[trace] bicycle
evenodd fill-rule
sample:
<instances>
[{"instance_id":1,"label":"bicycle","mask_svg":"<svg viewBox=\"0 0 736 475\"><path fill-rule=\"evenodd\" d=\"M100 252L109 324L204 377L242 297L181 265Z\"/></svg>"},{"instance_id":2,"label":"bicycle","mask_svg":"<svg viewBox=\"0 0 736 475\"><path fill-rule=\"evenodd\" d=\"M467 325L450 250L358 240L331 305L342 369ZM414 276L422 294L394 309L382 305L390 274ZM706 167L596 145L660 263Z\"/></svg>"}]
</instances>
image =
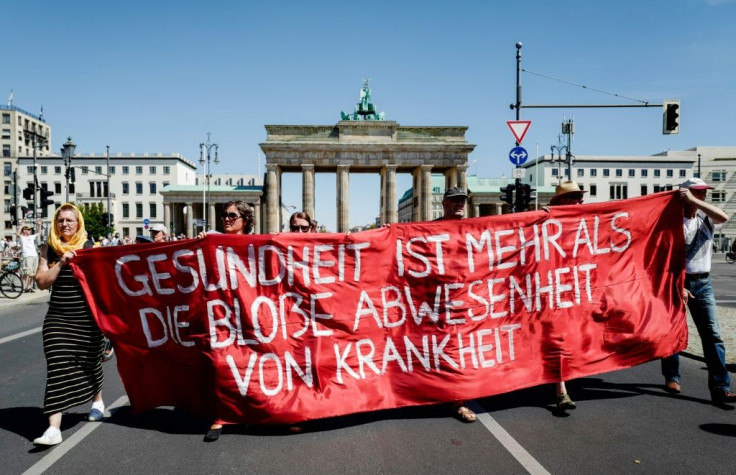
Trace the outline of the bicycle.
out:
<instances>
[{"instance_id":1,"label":"bicycle","mask_svg":"<svg viewBox=\"0 0 736 475\"><path fill-rule=\"evenodd\" d=\"M730 264L733 264L736 256L735 254L731 252L727 252L725 258L726 258L726 262Z\"/></svg>"},{"instance_id":2,"label":"bicycle","mask_svg":"<svg viewBox=\"0 0 736 475\"><path fill-rule=\"evenodd\" d=\"M18 259L14 259L4 266L0 275L0 291L6 298L15 299L19 297L24 292L23 282L19 274L20 262Z\"/></svg>"}]
</instances>

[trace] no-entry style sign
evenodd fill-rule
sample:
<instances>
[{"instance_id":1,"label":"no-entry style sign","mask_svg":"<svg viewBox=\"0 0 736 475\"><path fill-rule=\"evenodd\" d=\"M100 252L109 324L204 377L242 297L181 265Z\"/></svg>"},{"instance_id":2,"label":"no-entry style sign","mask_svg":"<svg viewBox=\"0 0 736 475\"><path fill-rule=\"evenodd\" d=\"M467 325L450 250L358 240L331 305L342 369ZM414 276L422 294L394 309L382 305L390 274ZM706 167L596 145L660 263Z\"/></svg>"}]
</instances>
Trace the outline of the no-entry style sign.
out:
<instances>
[{"instance_id":1,"label":"no-entry style sign","mask_svg":"<svg viewBox=\"0 0 736 475\"><path fill-rule=\"evenodd\" d=\"M531 121L514 120L512 121L507 121L507 124L511 131L517 143L520 146L531 124Z\"/></svg>"}]
</instances>

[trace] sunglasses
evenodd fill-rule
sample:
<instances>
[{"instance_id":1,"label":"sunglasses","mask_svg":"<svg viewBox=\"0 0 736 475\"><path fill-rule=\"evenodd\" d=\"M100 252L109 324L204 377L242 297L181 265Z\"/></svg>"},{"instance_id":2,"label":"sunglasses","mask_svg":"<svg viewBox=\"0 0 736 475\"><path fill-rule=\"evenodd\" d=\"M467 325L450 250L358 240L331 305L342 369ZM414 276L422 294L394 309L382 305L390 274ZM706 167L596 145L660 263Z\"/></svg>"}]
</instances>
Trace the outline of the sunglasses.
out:
<instances>
[{"instance_id":1,"label":"sunglasses","mask_svg":"<svg viewBox=\"0 0 736 475\"><path fill-rule=\"evenodd\" d=\"M227 213L223 214L222 219L225 220L225 219L236 220L239 218L242 218L242 216L236 213L234 213L230 212L232 213Z\"/></svg>"},{"instance_id":2,"label":"sunglasses","mask_svg":"<svg viewBox=\"0 0 736 475\"><path fill-rule=\"evenodd\" d=\"M291 232L307 232L310 230L310 226L307 225L303 226L295 225L291 225L290 228Z\"/></svg>"}]
</instances>

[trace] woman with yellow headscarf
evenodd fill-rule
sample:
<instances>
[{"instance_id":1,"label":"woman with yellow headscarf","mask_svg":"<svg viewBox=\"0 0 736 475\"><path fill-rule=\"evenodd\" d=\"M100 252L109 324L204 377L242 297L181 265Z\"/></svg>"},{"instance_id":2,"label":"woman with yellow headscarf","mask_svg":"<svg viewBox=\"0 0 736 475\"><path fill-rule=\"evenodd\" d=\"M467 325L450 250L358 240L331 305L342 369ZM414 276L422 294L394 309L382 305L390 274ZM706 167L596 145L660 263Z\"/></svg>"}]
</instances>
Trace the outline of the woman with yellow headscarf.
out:
<instances>
[{"instance_id":1,"label":"woman with yellow headscarf","mask_svg":"<svg viewBox=\"0 0 736 475\"><path fill-rule=\"evenodd\" d=\"M47 244L42 251L36 277L39 289L52 288L51 296L43 327L43 342L47 365L47 381L44 402L44 413L49 419L49 427L42 436L33 440L36 445L56 445L62 441L60 427L63 410L94 400L88 416L89 421L101 421L105 410L101 392L103 381L103 373L101 364L104 345L103 336L94 320L79 283L68 265L76 256L76 250L88 247L83 217L74 205L67 203L58 208L52 217L52 226Z\"/></svg>"}]
</instances>

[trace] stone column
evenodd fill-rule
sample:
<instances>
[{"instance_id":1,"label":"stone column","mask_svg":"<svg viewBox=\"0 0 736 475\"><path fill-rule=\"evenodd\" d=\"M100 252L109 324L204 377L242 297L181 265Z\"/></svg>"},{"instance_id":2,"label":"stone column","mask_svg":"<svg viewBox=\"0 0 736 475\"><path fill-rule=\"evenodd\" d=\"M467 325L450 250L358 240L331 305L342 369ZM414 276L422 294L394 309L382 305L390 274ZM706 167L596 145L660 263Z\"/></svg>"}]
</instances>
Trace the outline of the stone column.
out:
<instances>
[{"instance_id":1,"label":"stone column","mask_svg":"<svg viewBox=\"0 0 736 475\"><path fill-rule=\"evenodd\" d=\"M274 164L266 164L267 177L266 192L267 196L265 210L265 233L275 233L280 231L280 222L279 218L280 212L280 175L278 165Z\"/></svg>"},{"instance_id":2,"label":"stone column","mask_svg":"<svg viewBox=\"0 0 736 475\"><path fill-rule=\"evenodd\" d=\"M396 173L397 165L386 165L385 170L385 193L383 197L385 205L385 220L382 224L389 223L394 223L398 222L398 207L397 196Z\"/></svg>"},{"instance_id":3,"label":"stone column","mask_svg":"<svg viewBox=\"0 0 736 475\"><path fill-rule=\"evenodd\" d=\"M208 208L207 211L207 217L208 221L207 230L214 230L217 228L216 209L215 203L211 201L212 199L210 195L210 202L207 203Z\"/></svg>"},{"instance_id":4,"label":"stone column","mask_svg":"<svg viewBox=\"0 0 736 475\"><path fill-rule=\"evenodd\" d=\"M445 172L445 190L449 189L449 188L457 186L458 171L456 167L452 167Z\"/></svg>"},{"instance_id":5,"label":"stone column","mask_svg":"<svg viewBox=\"0 0 736 475\"><path fill-rule=\"evenodd\" d=\"M431 175L432 165L422 165L420 166L422 178L421 182L420 205L421 211L420 213L422 221L430 221L432 216L431 209L432 211L432 182Z\"/></svg>"},{"instance_id":6,"label":"stone column","mask_svg":"<svg viewBox=\"0 0 736 475\"><path fill-rule=\"evenodd\" d=\"M471 201L470 206L472 206L472 213L471 217L479 217L480 215L480 204L473 201Z\"/></svg>"},{"instance_id":7,"label":"stone column","mask_svg":"<svg viewBox=\"0 0 736 475\"><path fill-rule=\"evenodd\" d=\"M164 209L164 214L163 221L164 219L164 224L167 228L169 230L169 234L170 236L173 232L172 227L173 229L172 222L172 214L171 210L172 204L167 202L165 202L163 207Z\"/></svg>"},{"instance_id":8,"label":"stone column","mask_svg":"<svg viewBox=\"0 0 736 475\"><path fill-rule=\"evenodd\" d=\"M420 198L422 186L422 174L420 168L415 168L412 172L413 181L412 188L412 221L417 222L423 220L421 216L420 207Z\"/></svg>"},{"instance_id":9,"label":"stone column","mask_svg":"<svg viewBox=\"0 0 736 475\"><path fill-rule=\"evenodd\" d=\"M457 186L464 190L468 193L467 184L467 173L468 165L467 164L463 165L457 165Z\"/></svg>"},{"instance_id":10,"label":"stone column","mask_svg":"<svg viewBox=\"0 0 736 475\"><path fill-rule=\"evenodd\" d=\"M349 165L339 164L337 167L336 186L337 210L337 232L345 233L349 231Z\"/></svg>"},{"instance_id":11,"label":"stone column","mask_svg":"<svg viewBox=\"0 0 736 475\"><path fill-rule=\"evenodd\" d=\"M387 193L386 184L386 169L384 166L380 171L380 197L379 218L381 225L385 225L387 222L387 202L386 197Z\"/></svg>"},{"instance_id":12,"label":"stone column","mask_svg":"<svg viewBox=\"0 0 736 475\"><path fill-rule=\"evenodd\" d=\"M256 202L252 203L254 216L253 231L254 234L261 234L262 232L260 227L261 221L260 213L261 215L261 202L259 198Z\"/></svg>"},{"instance_id":13,"label":"stone column","mask_svg":"<svg viewBox=\"0 0 736 475\"><path fill-rule=\"evenodd\" d=\"M302 164L302 210L309 214L315 220L315 168L314 164Z\"/></svg>"},{"instance_id":14,"label":"stone column","mask_svg":"<svg viewBox=\"0 0 736 475\"><path fill-rule=\"evenodd\" d=\"M186 237L190 238L194 237L194 230L193 223L194 215L193 204L191 201L185 203L188 212L186 216L186 221L185 225L186 227Z\"/></svg>"},{"instance_id":15,"label":"stone column","mask_svg":"<svg viewBox=\"0 0 736 475\"><path fill-rule=\"evenodd\" d=\"M503 205L497 202L495 206L496 210L495 214L498 215L502 215L503 213Z\"/></svg>"}]
</instances>

